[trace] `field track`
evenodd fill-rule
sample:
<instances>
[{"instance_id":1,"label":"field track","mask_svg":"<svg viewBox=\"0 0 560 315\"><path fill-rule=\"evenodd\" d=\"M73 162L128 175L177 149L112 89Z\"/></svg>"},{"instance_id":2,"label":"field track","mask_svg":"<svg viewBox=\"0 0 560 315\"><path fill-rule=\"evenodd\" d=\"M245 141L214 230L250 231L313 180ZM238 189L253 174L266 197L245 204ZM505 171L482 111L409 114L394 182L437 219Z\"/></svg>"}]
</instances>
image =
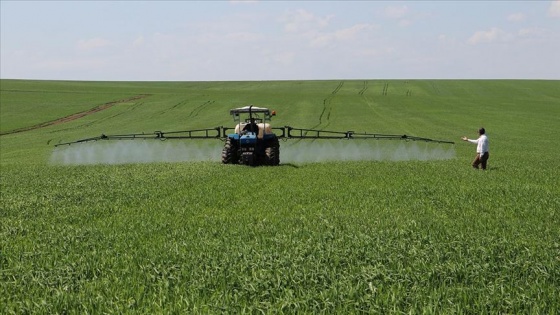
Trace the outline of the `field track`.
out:
<instances>
[{"instance_id":1,"label":"field track","mask_svg":"<svg viewBox=\"0 0 560 315\"><path fill-rule=\"evenodd\" d=\"M72 114L55 120L42 123L31 126L16 129L5 132L0 134L0 136L10 134L18 133L37 129L60 124L72 121L107 109L118 104L123 103L134 101L147 97L150 94L143 94L139 95L106 103L95 107L88 110Z\"/></svg>"}]
</instances>

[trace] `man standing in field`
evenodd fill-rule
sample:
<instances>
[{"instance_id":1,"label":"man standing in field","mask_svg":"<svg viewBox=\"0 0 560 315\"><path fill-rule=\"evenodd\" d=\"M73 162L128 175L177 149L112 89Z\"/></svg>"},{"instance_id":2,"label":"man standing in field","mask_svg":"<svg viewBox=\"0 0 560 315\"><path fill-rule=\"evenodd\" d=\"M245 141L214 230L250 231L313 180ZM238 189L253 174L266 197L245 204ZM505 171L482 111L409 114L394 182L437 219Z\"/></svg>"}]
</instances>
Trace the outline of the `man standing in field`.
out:
<instances>
[{"instance_id":1,"label":"man standing in field","mask_svg":"<svg viewBox=\"0 0 560 315\"><path fill-rule=\"evenodd\" d=\"M482 169L486 171L487 165L487 161L489 157L489 153L488 148L489 142L487 137L485 134L485 129L483 128L478 129L479 138L475 140L474 139L470 139L465 136L462 137L462 140L477 144L477 154L472 164L473 168L478 169L481 164Z\"/></svg>"}]
</instances>

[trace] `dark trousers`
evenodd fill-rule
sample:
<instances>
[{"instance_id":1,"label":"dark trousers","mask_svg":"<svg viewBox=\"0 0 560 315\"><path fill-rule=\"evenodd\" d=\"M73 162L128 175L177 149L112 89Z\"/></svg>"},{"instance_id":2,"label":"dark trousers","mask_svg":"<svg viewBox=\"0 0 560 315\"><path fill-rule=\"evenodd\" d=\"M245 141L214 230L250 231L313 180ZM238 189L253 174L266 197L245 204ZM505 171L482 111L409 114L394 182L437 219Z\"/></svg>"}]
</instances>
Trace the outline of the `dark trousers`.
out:
<instances>
[{"instance_id":1,"label":"dark trousers","mask_svg":"<svg viewBox=\"0 0 560 315\"><path fill-rule=\"evenodd\" d=\"M479 169L479 164L483 170L486 170L487 166L487 161L489 157L489 152L486 152L482 155L478 153L477 154L472 164L473 168Z\"/></svg>"}]
</instances>

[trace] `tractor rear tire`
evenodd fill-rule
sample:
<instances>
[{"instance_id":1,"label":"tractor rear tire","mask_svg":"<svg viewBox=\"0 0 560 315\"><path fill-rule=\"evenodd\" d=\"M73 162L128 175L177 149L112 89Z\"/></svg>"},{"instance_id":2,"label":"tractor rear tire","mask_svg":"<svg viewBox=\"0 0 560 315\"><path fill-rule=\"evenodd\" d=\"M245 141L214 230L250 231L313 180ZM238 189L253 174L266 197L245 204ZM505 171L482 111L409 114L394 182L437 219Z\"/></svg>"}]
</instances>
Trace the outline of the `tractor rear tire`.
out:
<instances>
[{"instance_id":1,"label":"tractor rear tire","mask_svg":"<svg viewBox=\"0 0 560 315\"><path fill-rule=\"evenodd\" d=\"M227 138L226 142L222 151L222 163L225 164L236 164L239 162L238 153L238 149L237 144L233 142L231 138Z\"/></svg>"},{"instance_id":2,"label":"tractor rear tire","mask_svg":"<svg viewBox=\"0 0 560 315\"><path fill-rule=\"evenodd\" d=\"M266 156L266 165L272 166L276 166L279 165L280 161L280 148L279 150L280 145L278 140L277 138L272 141L270 146L266 148L265 152Z\"/></svg>"}]
</instances>

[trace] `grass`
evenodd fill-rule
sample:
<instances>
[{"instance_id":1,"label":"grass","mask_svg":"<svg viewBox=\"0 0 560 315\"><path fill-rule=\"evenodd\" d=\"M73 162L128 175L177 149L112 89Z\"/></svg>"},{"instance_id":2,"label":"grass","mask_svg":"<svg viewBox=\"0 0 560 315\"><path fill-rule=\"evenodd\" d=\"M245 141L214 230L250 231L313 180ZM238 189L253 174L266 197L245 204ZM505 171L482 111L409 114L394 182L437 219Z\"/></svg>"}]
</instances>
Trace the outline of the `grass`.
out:
<instances>
[{"instance_id":1,"label":"grass","mask_svg":"<svg viewBox=\"0 0 560 315\"><path fill-rule=\"evenodd\" d=\"M79 94L100 88L105 96L119 90L118 98L145 93L151 96L129 104L122 104L70 123L1 136L0 281L0 313L364 313L555 314L559 311L560 247L560 210L558 147L554 145L560 100L558 81L389 81L388 96L382 96L382 81L343 81L305 82L164 83L77 83ZM229 124L227 109L251 103L273 107L280 113L274 124L361 131L402 133L454 140L464 134L472 137L482 123L489 131L492 153L487 173L469 169L475 146L457 142L455 159L439 161L367 161L296 164L254 168L205 162L62 166L48 164L53 142L90 136L104 132L170 130ZM57 95L64 84L55 82L2 81L2 118L5 114L4 89L48 90ZM13 123L19 127L27 124L24 119ZM101 96L93 106L106 100Z\"/></svg>"}]
</instances>

